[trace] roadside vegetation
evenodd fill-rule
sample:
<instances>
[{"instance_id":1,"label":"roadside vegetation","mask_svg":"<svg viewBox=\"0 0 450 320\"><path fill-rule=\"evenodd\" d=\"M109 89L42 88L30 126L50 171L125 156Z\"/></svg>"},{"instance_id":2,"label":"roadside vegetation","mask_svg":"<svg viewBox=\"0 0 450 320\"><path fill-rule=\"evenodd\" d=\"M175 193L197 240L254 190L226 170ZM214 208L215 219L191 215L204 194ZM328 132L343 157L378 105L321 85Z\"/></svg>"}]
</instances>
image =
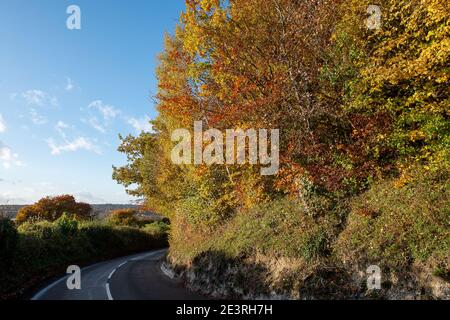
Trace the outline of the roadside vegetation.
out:
<instances>
[{"instance_id":1,"label":"roadside vegetation","mask_svg":"<svg viewBox=\"0 0 450 320\"><path fill-rule=\"evenodd\" d=\"M338 299L372 297L399 298L415 298L419 287L423 296L444 298L448 296L450 235L449 231L450 187L447 175L417 172L420 176L401 188L396 187L397 179L387 180L375 184L366 192L348 199L314 195L309 200L310 207L305 208L304 203L296 199L280 198L247 210L242 210L215 230L209 231L171 229L171 261L175 269L192 282L193 288L206 293L233 298L248 298L266 297ZM371 264L382 267L384 291L366 291L367 274L366 270ZM191 239L196 245L195 247L184 239Z\"/></svg>"},{"instance_id":2,"label":"roadside vegetation","mask_svg":"<svg viewBox=\"0 0 450 320\"><path fill-rule=\"evenodd\" d=\"M171 219L169 261L189 280L193 287L220 296L242 297L263 294L302 298L370 297L374 294L388 298L449 297L449 158L450 144L449 97L450 33L448 3L444 0L414 1L384 0L376 2L381 11L380 25L370 29L368 9L372 1L240 0L229 1L189 0L174 35L166 36L158 70L159 90L157 95L159 116L153 123L154 132L123 138L119 150L128 156L129 165L114 169L114 178L125 186L130 194L145 197L147 206ZM175 165L171 162L172 132L180 127L192 130L193 122L203 120L204 129L280 129L280 170L276 176L260 176L258 165ZM376 264L383 270L383 291L365 292L366 268Z\"/></svg>"},{"instance_id":3,"label":"roadside vegetation","mask_svg":"<svg viewBox=\"0 0 450 320\"><path fill-rule=\"evenodd\" d=\"M0 218L0 299L17 298L27 291L50 277L64 274L68 266L74 264L82 266L107 259L139 252L166 247L168 226L164 222L147 220L141 223L136 223L140 219L122 220L118 225L111 217L115 217L117 213L112 212L109 218L98 221L90 216L91 211L88 204L76 203L71 195L51 198L46 198L31 206L23 208L19 213L16 221L5 218Z\"/></svg>"}]
</instances>

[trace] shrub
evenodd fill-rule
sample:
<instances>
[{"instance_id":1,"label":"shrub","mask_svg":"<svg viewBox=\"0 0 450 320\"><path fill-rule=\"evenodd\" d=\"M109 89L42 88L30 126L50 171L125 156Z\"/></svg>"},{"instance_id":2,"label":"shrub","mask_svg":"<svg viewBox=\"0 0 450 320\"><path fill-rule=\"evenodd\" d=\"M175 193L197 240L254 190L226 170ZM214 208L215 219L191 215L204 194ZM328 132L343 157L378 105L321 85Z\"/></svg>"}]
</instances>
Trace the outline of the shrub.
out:
<instances>
[{"instance_id":1,"label":"shrub","mask_svg":"<svg viewBox=\"0 0 450 320\"><path fill-rule=\"evenodd\" d=\"M65 213L73 216L80 220L89 218L91 216L92 208L89 204L76 202L75 198L70 195L62 195L64 196L51 197L47 197L40 200L36 203L30 206L25 207L20 210L19 211L16 218L17 223L21 224L27 221L34 220L41 220L54 221L60 218Z\"/></svg>"},{"instance_id":2,"label":"shrub","mask_svg":"<svg viewBox=\"0 0 450 320\"><path fill-rule=\"evenodd\" d=\"M108 220L111 224L119 226L138 226L139 224L139 220L137 217L138 212L136 210L132 209L119 209L117 210L111 211L108 216Z\"/></svg>"},{"instance_id":3,"label":"shrub","mask_svg":"<svg viewBox=\"0 0 450 320\"><path fill-rule=\"evenodd\" d=\"M306 238L303 245L301 249L300 255L307 261L313 260L313 259L322 257L327 253L328 249L328 240L325 233L320 229L315 232Z\"/></svg>"},{"instance_id":4,"label":"shrub","mask_svg":"<svg viewBox=\"0 0 450 320\"><path fill-rule=\"evenodd\" d=\"M146 225L145 224L144 231L156 237L165 237L169 231L170 230L170 226L164 222L162 221L157 221Z\"/></svg>"},{"instance_id":5,"label":"shrub","mask_svg":"<svg viewBox=\"0 0 450 320\"><path fill-rule=\"evenodd\" d=\"M33 222L29 221L21 224L18 228L19 233L23 235L29 236L40 239L49 239L53 237L53 234L55 230L54 225L52 222L47 221L43 220L44 221L39 221Z\"/></svg>"},{"instance_id":6,"label":"shrub","mask_svg":"<svg viewBox=\"0 0 450 320\"><path fill-rule=\"evenodd\" d=\"M65 235L72 235L77 233L78 229L78 221L73 217L71 218L65 213L55 222L60 231Z\"/></svg>"},{"instance_id":7,"label":"shrub","mask_svg":"<svg viewBox=\"0 0 450 320\"><path fill-rule=\"evenodd\" d=\"M4 218L0 218L0 265L7 265L12 259L15 253L16 245L17 247L18 235L17 230L14 224L10 219Z\"/></svg>"},{"instance_id":8,"label":"shrub","mask_svg":"<svg viewBox=\"0 0 450 320\"><path fill-rule=\"evenodd\" d=\"M100 255L113 250L117 250L122 247L122 243L120 238L119 238L115 228L110 225L104 223L96 222L94 223L88 223L80 225L80 234L84 236L91 245L95 253Z\"/></svg>"}]
</instances>

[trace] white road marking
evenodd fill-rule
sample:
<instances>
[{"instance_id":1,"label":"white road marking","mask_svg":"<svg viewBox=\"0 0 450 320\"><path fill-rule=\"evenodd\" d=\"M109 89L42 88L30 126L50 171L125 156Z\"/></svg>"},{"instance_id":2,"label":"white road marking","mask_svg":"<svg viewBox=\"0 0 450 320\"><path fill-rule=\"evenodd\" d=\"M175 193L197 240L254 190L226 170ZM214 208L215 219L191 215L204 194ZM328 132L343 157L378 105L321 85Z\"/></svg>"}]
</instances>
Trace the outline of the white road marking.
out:
<instances>
[{"instance_id":1,"label":"white road marking","mask_svg":"<svg viewBox=\"0 0 450 320\"><path fill-rule=\"evenodd\" d=\"M117 269L113 269L109 275L108 278L108 280L110 280L115 272L116 272Z\"/></svg>"},{"instance_id":2,"label":"white road marking","mask_svg":"<svg viewBox=\"0 0 450 320\"><path fill-rule=\"evenodd\" d=\"M109 283L106 283L106 289L107 295L109 300L114 300L111 294L110 289Z\"/></svg>"}]
</instances>

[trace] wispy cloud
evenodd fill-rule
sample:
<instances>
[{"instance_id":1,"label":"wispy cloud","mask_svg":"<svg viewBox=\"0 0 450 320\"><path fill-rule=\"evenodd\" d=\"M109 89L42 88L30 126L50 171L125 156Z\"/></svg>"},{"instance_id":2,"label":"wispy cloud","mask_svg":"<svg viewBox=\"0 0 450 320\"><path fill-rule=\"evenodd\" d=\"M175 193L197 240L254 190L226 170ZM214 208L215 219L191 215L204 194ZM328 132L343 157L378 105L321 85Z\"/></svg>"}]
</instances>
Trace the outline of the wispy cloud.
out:
<instances>
[{"instance_id":1,"label":"wispy cloud","mask_svg":"<svg viewBox=\"0 0 450 320\"><path fill-rule=\"evenodd\" d=\"M57 124L56 123L55 130L64 138L66 138L66 135L65 130L71 127L66 123L60 120Z\"/></svg>"},{"instance_id":2,"label":"wispy cloud","mask_svg":"<svg viewBox=\"0 0 450 320\"><path fill-rule=\"evenodd\" d=\"M53 139L47 139L47 143L51 151L51 155L59 155L65 152L74 152L79 150L83 150L99 154L101 153L100 149L93 141L88 138L82 137L78 137L71 141L64 140L64 143L57 145Z\"/></svg>"},{"instance_id":3,"label":"wispy cloud","mask_svg":"<svg viewBox=\"0 0 450 320\"><path fill-rule=\"evenodd\" d=\"M68 77L66 77L66 81L67 81L65 88L66 91L70 91L69 92L74 90L75 89L75 85L72 79Z\"/></svg>"},{"instance_id":4,"label":"wispy cloud","mask_svg":"<svg viewBox=\"0 0 450 320\"><path fill-rule=\"evenodd\" d=\"M42 106L46 97L46 93L40 90L29 90L23 93L22 92L22 97L25 99L28 104L33 105Z\"/></svg>"},{"instance_id":5,"label":"wispy cloud","mask_svg":"<svg viewBox=\"0 0 450 320\"><path fill-rule=\"evenodd\" d=\"M2 115L1 113L0 116L0 133L1 133L5 132L7 128L6 125L6 124Z\"/></svg>"},{"instance_id":6,"label":"wispy cloud","mask_svg":"<svg viewBox=\"0 0 450 320\"><path fill-rule=\"evenodd\" d=\"M106 104L101 100L97 100L92 102L88 105L88 109L96 109L103 117L105 121L108 121L115 118L121 113L120 110L113 106Z\"/></svg>"},{"instance_id":7,"label":"wispy cloud","mask_svg":"<svg viewBox=\"0 0 450 320\"><path fill-rule=\"evenodd\" d=\"M146 116L142 118L128 118L127 120L128 124L132 126L138 133L143 132L151 132L153 129L153 127L150 122L150 117Z\"/></svg>"},{"instance_id":8,"label":"wispy cloud","mask_svg":"<svg viewBox=\"0 0 450 320\"><path fill-rule=\"evenodd\" d=\"M93 116L89 118L84 120L82 120L91 126L91 127L100 132L104 134L105 132L106 134L106 128L107 124L101 124L97 117Z\"/></svg>"},{"instance_id":9,"label":"wispy cloud","mask_svg":"<svg viewBox=\"0 0 450 320\"><path fill-rule=\"evenodd\" d=\"M33 89L22 93L22 96L25 100L27 104L37 106L43 106L47 105L55 107L59 105L58 99L54 96L51 95L46 92L45 92L41 90Z\"/></svg>"},{"instance_id":10,"label":"wispy cloud","mask_svg":"<svg viewBox=\"0 0 450 320\"><path fill-rule=\"evenodd\" d=\"M86 123L96 130L102 133L106 133L108 128L110 124L115 118L121 114L121 111L117 108L111 105L106 104L101 100L95 100L90 103L87 108L88 115L88 119L82 119L82 121ZM85 109L82 108L82 110L87 110Z\"/></svg>"},{"instance_id":11,"label":"wispy cloud","mask_svg":"<svg viewBox=\"0 0 450 320\"><path fill-rule=\"evenodd\" d=\"M30 113L31 121L36 125L43 125L47 123L47 119L46 117L39 114L36 109L32 108L31 110L30 108Z\"/></svg>"}]
</instances>

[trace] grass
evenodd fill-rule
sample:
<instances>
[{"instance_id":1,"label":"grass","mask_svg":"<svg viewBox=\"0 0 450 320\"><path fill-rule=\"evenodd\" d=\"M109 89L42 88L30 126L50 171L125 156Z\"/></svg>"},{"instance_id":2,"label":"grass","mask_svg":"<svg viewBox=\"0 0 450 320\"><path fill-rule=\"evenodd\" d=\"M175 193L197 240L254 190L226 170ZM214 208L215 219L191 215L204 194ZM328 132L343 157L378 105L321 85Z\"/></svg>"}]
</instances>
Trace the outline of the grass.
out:
<instances>
[{"instance_id":1,"label":"grass","mask_svg":"<svg viewBox=\"0 0 450 320\"><path fill-rule=\"evenodd\" d=\"M171 233L171 252L178 258L187 262L204 250L219 250L231 257L238 257L244 254L250 254L256 251L266 255L300 258L309 261L329 255L331 243L338 235L339 226L346 209L344 205L340 206L336 204L337 199L322 196L311 201L312 207L305 209L304 204L300 201L285 198L261 205L253 209L240 212L223 226L214 231L203 232L199 230L187 230L181 226L172 229L176 231L182 229L180 233ZM174 223L183 224L182 220Z\"/></svg>"},{"instance_id":2,"label":"grass","mask_svg":"<svg viewBox=\"0 0 450 320\"><path fill-rule=\"evenodd\" d=\"M393 181L384 181L375 185L367 192L354 200L351 213L348 219L348 223L334 247L337 256L345 263L366 263L370 262L398 271L407 269L415 263L424 264L432 268L449 270L450 235L449 231L450 217L450 186L447 173L429 173L421 171L416 173L416 178L400 187ZM363 214L369 211L373 214Z\"/></svg>"},{"instance_id":3,"label":"grass","mask_svg":"<svg viewBox=\"0 0 450 320\"><path fill-rule=\"evenodd\" d=\"M244 286L258 278L259 284L254 285L264 291L278 290L294 297L300 297L306 293L317 294L323 289L334 287L334 294L340 291L350 295L356 292L365 292L365 288L358 283L352 287L349 279L357 272L364 272L368 266L375 264L392 274L418 279L417 266L431 276L438 276L445 280L450 273L450 232L450 188L448 172L442 171L432 172L418 169L407 182L396 179L385 180L375 183L364 193L349 199L317 194L310 197L306 208L303 202L293 199L279 199L252 209L240 211L231 219L215 230L192 229L180 216L173 220L174 227L170 239L170 260L182 270L195 271L194 282L210 289L214 286L212 276L225 280L232 286ZM245 288L230 287L231 297L235 297L236 292L244 292ZM224 281L219 286L223 292ZM429 284L421 282L425 289ZM340 280L343 284L336 287Z\"/></svg>"}]
</instances>

